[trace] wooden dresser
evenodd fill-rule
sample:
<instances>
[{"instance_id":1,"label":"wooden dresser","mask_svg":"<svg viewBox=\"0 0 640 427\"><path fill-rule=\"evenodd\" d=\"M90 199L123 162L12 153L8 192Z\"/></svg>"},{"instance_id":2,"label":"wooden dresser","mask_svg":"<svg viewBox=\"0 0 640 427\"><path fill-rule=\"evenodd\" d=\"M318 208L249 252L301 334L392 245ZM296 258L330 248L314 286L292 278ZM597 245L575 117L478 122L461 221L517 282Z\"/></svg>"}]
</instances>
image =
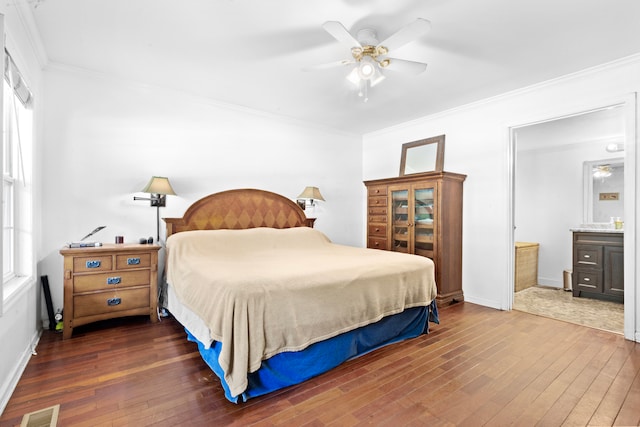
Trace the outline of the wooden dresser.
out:
<instances>
[{"instance_id":1,"label":"wooden dresser","mask_svg":"<svg viewBox=\"0 0 640 427\"><path fill-rule=\"evenodd\" d=\"M157 322L157 291L158 257L159 245L125 244L105 244L101 247L87 248L63 248L60 252L64 257L64 284L63 339L70 338L74 327L101 320L134 315L149 315L152 322Z\"/></svg>"},{"instance_id":2,"label":"wooden dresser","mask_svg":"<svg viewBox=\"0 0 640 427\"><path fill-rule=\"evenodd\" d=\"M365 181L368 193L367 238L367 247L372 248L415 254L427 257L434 261L436 281L438 292L436 300L439 306L450 304L464 300L462 288L462 205L463 185L466 175L447 172L431 172L393 178Z\"/></svg>"}]
</instances>

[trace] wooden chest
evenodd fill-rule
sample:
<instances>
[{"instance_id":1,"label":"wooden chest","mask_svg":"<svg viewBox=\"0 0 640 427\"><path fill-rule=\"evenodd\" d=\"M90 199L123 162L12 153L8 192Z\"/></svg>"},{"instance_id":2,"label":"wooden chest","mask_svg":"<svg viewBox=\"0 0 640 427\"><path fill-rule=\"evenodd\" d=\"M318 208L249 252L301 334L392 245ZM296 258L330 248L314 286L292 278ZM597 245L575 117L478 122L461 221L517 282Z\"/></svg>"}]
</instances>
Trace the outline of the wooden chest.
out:
<instances>
[{"instance_id":1,"label":"wooden chest","mask_svg":"<svg viewBox=\"0 0 640 427\"><path fill-rule=\"evenodd\" d=\"M106 244L100 247L90 248L64 248L60 252L64 257L64 286L63 339L70 338L74 327L106 319L135 315L149 315L152 322L157 322L157 290L158 252L161 246L155 245L127 244Z\"/></svg>"}]
</instances>

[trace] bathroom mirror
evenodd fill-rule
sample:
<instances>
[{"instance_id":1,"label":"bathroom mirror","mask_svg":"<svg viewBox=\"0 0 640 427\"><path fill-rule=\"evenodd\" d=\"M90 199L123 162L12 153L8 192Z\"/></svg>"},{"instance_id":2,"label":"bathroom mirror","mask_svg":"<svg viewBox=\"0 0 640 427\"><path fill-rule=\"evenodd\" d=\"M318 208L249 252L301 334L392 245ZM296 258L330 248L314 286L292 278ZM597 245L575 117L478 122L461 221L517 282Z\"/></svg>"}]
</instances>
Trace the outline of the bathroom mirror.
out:
<instances>
[{"instance_id":1,"label":"bathroom mirror","mask_svg":"<svg viewBox=\"0 0 640 427\"><path fill-rule=\"evenodd\" d=\"M443 170L444 156L444 151L445 135L438 136L403 144L402 148L400 170L400 176L428 172L440 172Z\"/></svg>"},{"instance_id":2,"label":"bathroom mirror","mask_svg":"<svg viewBox=\"0 0 640 427\"><path fill-rule=\"evenodd\" d=\"M585 161L583 166L584 174L584 222L588 224L595 223L610 223L612 217L614 218L618 217L623 218L624 212L624 158L615 158L593 161Z\"/></svg>"}]
</instances>

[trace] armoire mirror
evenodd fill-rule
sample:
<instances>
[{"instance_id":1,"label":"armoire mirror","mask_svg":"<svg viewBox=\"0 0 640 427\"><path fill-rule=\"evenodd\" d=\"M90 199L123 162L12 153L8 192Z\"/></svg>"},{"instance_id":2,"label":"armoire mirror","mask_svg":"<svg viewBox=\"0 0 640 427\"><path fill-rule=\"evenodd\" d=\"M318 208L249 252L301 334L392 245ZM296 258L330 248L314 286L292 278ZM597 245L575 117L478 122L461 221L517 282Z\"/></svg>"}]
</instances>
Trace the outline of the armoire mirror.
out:
<instances>
[{"instance_id":1,"label":"armoire mirror","mask_svg":"<svg viewBox=\"0 0 640 427\"><path fill-rule=\"evenodd\" d=\"M400 170L400 176L428 172L440 172L443 170L444 156L444 151L445 135L438 136L402 144L402 148Z\"/></svg>"}]
</instances>

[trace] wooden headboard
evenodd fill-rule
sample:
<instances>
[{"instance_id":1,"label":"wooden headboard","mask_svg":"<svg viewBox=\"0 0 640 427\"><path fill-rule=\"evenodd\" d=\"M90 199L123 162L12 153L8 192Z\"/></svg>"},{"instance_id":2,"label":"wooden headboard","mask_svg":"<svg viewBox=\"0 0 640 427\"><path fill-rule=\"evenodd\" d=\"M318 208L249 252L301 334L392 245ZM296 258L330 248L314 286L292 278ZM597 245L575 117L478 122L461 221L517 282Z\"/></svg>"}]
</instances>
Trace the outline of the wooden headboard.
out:
<instances>
[{"instance_id":1,"label":"wooden headboard","mask_svg":"<svg viewBox=\"0 0 640 427\"><path fill-rule=\"evenodd\" d=\"M187 209L182 218L164 218L166 225L166 237L179 232L193 230L242 229L261 227L286 228L306 226L307 222L304 211L293 201L281 195L267 191L255 189L235 189L212 194L204 197L194 203Z\"/></svg>"}]
</instances>

